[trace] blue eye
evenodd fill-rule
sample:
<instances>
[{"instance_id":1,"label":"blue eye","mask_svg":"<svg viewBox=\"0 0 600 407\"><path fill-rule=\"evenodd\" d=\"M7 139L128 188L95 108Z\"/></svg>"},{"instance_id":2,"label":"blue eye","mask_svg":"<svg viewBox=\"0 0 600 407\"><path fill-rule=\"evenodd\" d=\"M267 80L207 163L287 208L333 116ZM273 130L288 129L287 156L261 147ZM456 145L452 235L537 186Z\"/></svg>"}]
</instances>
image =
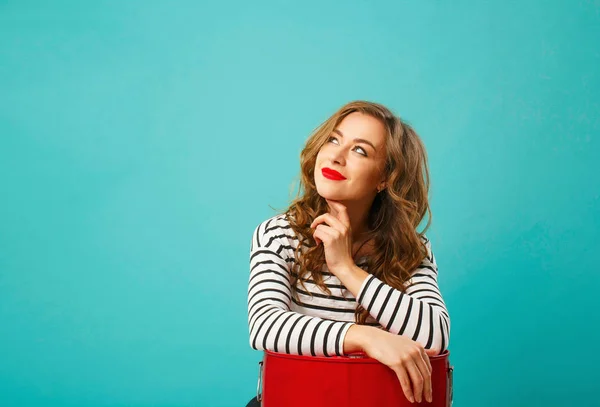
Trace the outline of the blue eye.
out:
<instances>
[{"instance_id":1,"label":"blue eye","mask_svg":"<svg viewBox=\"0 0 600 407\"><path fill-rule=\"evenodd\" d=\"M367 157L367 153L366 152L362 147L358 146L357 145L356 149L359 149L363 152L358 154L360 154L366 157ZM336 137L332 136L330 136L328 140L328 142L331 142L333 140L338 141Z\"/></svg>"},{"instance_id":2,"label":"blue eye","mask_svg":"<svg viewBox=\"0 0 600 407\"><path fill-rule=\"evenodd\" d=\"M366 156L367 156L366 151L361 147L357 147L355 148L359 149L363 151L364 152L360 154Z\"/></svg>"}]
</instances>

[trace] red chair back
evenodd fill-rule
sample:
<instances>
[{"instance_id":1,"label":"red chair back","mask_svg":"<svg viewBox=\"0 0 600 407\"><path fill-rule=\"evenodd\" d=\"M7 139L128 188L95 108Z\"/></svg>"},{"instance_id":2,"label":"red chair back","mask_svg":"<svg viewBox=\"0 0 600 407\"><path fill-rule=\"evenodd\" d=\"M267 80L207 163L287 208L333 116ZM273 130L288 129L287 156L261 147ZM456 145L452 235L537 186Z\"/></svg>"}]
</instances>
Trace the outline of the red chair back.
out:
<instances>
[{"instance_id":1,"label":"red chair back","mask_svg":"<svg viewBox=\"0 0 600 407\"><path fill-rule=\"evenodd\" d=\"M378 361L363 354L356 354L340 357L317 357L292 355L265 351L263 359L260 363L257 397L263 407L339 407L413 407L417 406L442 407L450 407L452 400L452 382L453 368L449 362L449 352L436 356L429 356L432 367L432 386L433 402L429 403L423 398L421 403L411 403L405 396L396 374L389 368Z\"/></svg>"}]
</instances>

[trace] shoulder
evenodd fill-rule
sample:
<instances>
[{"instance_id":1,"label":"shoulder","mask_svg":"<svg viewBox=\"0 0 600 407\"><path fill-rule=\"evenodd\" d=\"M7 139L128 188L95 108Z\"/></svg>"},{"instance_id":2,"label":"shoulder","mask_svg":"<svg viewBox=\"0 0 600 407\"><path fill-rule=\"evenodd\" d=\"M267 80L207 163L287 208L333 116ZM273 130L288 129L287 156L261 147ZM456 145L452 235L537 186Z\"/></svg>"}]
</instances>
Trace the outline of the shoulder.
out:
<instances>
[{"instance_id":1,"label":"shoulder","mask_svg":"<svg viewBox=\"0 0 600 407\"><path fill-rule=\"evenodd\" d=\"M254 234L258 236L259 238L264 237L282 232L282 233L288 230L291 230L287 216L285 213L281 213L266 219L260 222L254 229Z\"/></svg>"},{"instance_id":2,"label":"shoulder","mask_svg":"<svg viewBox=\"0 0 600 407\"><path fill-rule=\"evenodd\" d=\"M293 231L290 225L287 213L281 213L264 220L257 225L254 229L252 247L261 247L274 248L279 251L283 248L291 249L294 245L294 242L298 240Z\"/></svg>"},{"instance_id":3,"label":"shoulder","mask_svg":"<svg viewBox=\"0 0 600 407\"><path fill-rule=\"evenodd\" d=\"M420 235L421 239L421 240L424 244L427 251L426 256L426 258L422 260L425 262L429 261L427 262L434 264L435 264L435 259L434 259L432 247L431 242L427 236L424 233Z\"/></svg>"}]
</instances>

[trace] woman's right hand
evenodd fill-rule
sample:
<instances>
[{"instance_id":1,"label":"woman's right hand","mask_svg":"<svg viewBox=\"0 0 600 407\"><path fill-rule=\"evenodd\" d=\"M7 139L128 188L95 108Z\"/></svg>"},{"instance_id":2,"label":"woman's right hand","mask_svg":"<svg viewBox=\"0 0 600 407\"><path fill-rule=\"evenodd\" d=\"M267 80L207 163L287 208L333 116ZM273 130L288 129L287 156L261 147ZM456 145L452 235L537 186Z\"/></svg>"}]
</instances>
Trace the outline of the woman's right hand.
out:
<instances>
[{"instance_id":1,"label":"woman's right hand","mask_svg":"<svg viewBox=\"0 0 600 407\"><path fill-rule=\"evenodd\" d=\"M425 350L421 344L401 335L397 335L375 327L360 325L353 325L347 333L352 336L364 353L392 369L396 374L399 380L406 398L413 402L421 402L423 394L428 402L432 402L432 388L431 375L432 369L429 359L429 355L437 355L434 350Z\"/></svg>"}]
</instances>

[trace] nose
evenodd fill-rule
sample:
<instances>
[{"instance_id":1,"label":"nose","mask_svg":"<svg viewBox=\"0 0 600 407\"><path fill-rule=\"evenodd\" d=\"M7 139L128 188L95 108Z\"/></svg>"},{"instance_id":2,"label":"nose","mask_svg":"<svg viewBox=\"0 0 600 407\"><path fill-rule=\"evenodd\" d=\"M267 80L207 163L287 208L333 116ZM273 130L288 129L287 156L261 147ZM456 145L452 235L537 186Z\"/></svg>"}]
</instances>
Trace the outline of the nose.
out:
<instances>
[{"instance_id":1,"label":"nose","mask_svg":"<svg viewBox=\"0 0 600 407\"><path fill-rule=\"evenodd\" d=\"M345 155L346 153L345 148L334 148L330 153L330 160L334 163L341 165L345 165Z\"/></svg>"}]
</instances>

